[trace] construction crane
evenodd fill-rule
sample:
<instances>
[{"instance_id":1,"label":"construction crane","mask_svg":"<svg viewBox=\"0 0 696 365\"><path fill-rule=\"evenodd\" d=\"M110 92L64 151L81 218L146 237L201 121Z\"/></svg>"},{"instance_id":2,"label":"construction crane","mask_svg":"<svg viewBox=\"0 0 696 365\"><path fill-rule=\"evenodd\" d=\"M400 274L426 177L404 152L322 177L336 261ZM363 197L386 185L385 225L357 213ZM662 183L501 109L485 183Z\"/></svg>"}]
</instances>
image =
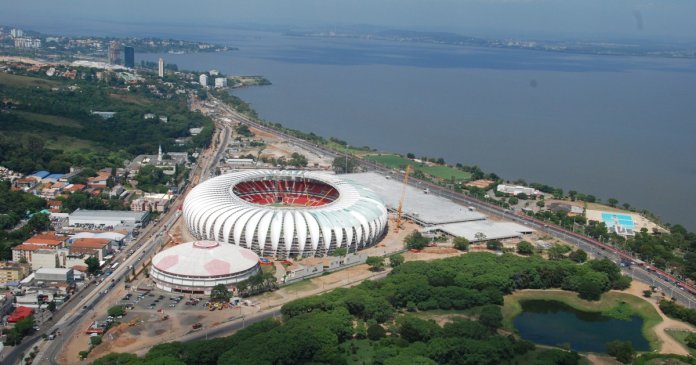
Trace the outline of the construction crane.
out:
<instances>
[{"instance_id":1,"label":"construction crane","mask_svg":"<svg viewBox=\"0 0 696 365\"><path fill-rule=\"evenodd\" d=\"M401 227L401 222L403 206L406 190L408 183L409 176L412 170L411 165L407 165L404 175L402 192L401 194L397 211L397 219L395 228L395 232L398 232Z\"/></svg>"}]
</instances>

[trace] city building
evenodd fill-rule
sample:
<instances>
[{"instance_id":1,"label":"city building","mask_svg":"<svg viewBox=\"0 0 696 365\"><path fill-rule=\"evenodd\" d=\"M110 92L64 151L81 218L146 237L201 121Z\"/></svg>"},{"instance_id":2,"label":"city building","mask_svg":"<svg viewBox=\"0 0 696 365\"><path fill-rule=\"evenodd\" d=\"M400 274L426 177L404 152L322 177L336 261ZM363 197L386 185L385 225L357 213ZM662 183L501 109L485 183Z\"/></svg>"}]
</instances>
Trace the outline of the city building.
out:
<instances>
[{"instance_id":1,"label":"city building","mask_svg":"<svg viewBox=\"0 0 696 365\"><path fill-rule=\"evenodd\" d=\"M74 272L72 268L42 268L35 271L35 281L54 282L59 282L74 283Z\"/></svg>"},{"instance_id":2,"label":"city building","mask_svg":"<svg viewBox=\"0 0 696 365\"><path fill-rule=\"evenodd\" d=\"M34 49L41 48L41 44L42 44L41 40L36 38L21 37L18 37L14 38L14 46L17 48L25 48Z\"/></svg>"},{"instance_id":3,"label":"city building","mask_svg":"<svg viewBox=\"0 0 696 365\"><path fill-rule=\"evenodd\" d=\"M0 285L7 285L10 283L18 282L28 275L31 271L31 266L28 264L23 264L16 262L0 262Z\"/></svg>"},{"instance_id":4,"label":"city building","mask_svg":"<svg viewBox=\"0 0 696 365\"><path fill-rule=\"evenodd\" d=\"M530 187L520 186L513 186L509 185L499 184L497 187L497 191L502 193L514 195L515 196L521 194L525 194L528 196L537 196L542 194L540 191Z\"/></svg>"},{"instance_id":5,"label":"city building","mask_svg":"<svg viewBox=\"0 0 696 365\"><path fill-rule=\"evenodd\" d=\"M332 175L317 172L297 171L250 170L222 175L208 180L195 187L188 195L183 205L183 215L190 232L199 239L213 240L249 248L261 256L291 257L323 256L330 255L336 248L344 247L351 253L375 244L384 236L387 226L387 209L379 196L370 189Z\"/></svg>"},{"instance_id":6,"label":"city building","mask_svg":"<svg viewBox=\"0 0 696 365\"><path fill-rule=\"evenodd\" d=\"M146 225L149 217L147 212L114 211L104 210L85 210L79 209L68 215L68 222L69 226L77 227L98 228L108 230L119 229L116 227L132 228L144 226Z\"/></svg>"},{"instance_id":7,"label":"city building","mask_svg":"<svg viewBox=\"0 0 696 365\"><path fill-rule=\"evenodd\" d=\"M207 86L208 84L208 76L205 74L201 74L199 77L199 82L201 86Z\"/></svg>"},{"instance_id":8,"label":"city building","mask_svg":"<svg viewBox=\"0 0 696 365\"><path fill-rule=\"evenodd\" d=\"M22 37L24 36L23 30L15 28L11 29L10 33L13 38Z\"/></svg>"},{"instance_id":9,"label":"city building","mask_svg":"<svg viewBox=\"0 0 696 365\"><path fill-rule=\"evenodd\" d=\"M223 77L216 77L214 83L215 88L222 88L227 87L227 82L228 82L227 78Z\"/></svg>"},{"instance_id":10,"label":"city building","mask_svg":"<svg viewBox=\"0 0 696 365\"><path fill-rule=\"evenodd\" d=\"M77 255L84 254L98 258L100 262L103 261L105 256L112 252L111 240L104 238L77 238L69 247L70 254Z\"/></svg>"},{"instance_id":11,"label":"city building","mask_svg":"<svg viewBox=\"0 0 696 365\"><path fill-rule=\"evenodd\" d=\"M167 208L173 197L172 193L152 194L147 193L143 196L132 201L130 207L131 211L138 212L148 211L149 212L164 212Z\"/></svg>"},{"instance_id":12,"label":"city building","mask_svg":"<svg viewBox=\"0 0 696 365\"><path fill-rule=\"evenodd\" d=\"M135 57L134 47L129 46L125 46L124 49L124 66L130 68L134 68L135 66Z\"/></svg>"},{"instance_id":13,"label":"city building","mask_svg":"<svg viewBox=\"0 0 696 365\"><path fill-rule=\"evenodd\" d=\"M150 272L150 276L158 287L163 290L173 292L210 294L211 289L219 283L231 288L237 283L255 275L260 271L259 257L249 249L234 245L223 244L212 241L197 241L180 244L159 253L153 258Z\"/></svg>"},{"instance_id":14,"label":"city building","mask_svg":"<svg viewBox=\"0 0 696 365\"><path fill-rule=\"evenodd\" d=\"M165 65L164 60L163 58L159 58L158 63L158 75L160 78L164 77L164 73Z\"/></svg>"},{"instance_id":15,"label":"city building","mask_svg":"<svg viewBox=\"0 0 696 365\"><path fill-rule=\"evenodd\" d=\"M111 41L109 45L108 52L108 63L113 65L117 65L121 63L120 52L121 44L117 41Z\"/></svg>"}]
</instances>

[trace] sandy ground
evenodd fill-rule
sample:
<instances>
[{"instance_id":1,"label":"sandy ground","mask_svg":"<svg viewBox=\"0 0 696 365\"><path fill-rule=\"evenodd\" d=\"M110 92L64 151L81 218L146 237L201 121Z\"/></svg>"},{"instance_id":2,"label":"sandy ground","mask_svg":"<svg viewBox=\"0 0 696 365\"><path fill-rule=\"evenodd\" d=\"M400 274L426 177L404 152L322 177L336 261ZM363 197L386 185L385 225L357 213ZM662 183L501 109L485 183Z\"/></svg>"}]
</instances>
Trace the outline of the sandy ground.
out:
<instances>
[{"instance_id":1,"label":"sandy ground","mask_svg":"<svg viewBox=\"0 0 696 365\"><path fill-rule=\"evenodd\" d=\"M630 293L647 301L653 305L662 318L664 320L654 327L654 331L662 343L659 353L668 354L688 355L689 353L687 349L664 330L669 329L692 331L696 330L692 326L686 323L672 319L663 314L658 305L660 298L656 293L652 298L645 298L642 294L644 290L648 290L650 289L648 285L634 280L630 288L623 292Z\"/></svg>"},{"instance_id":2,"label":"sandy ground","mask_svg":"<svg viewBox=\"0 0 696 365\"><path fill-rule=\"evenodd\" d=\"M586 356L586 357L592 364L597 365L622 365L622 363L607 355L597 354L591 353Z\"/></svg>"}]
</instances>

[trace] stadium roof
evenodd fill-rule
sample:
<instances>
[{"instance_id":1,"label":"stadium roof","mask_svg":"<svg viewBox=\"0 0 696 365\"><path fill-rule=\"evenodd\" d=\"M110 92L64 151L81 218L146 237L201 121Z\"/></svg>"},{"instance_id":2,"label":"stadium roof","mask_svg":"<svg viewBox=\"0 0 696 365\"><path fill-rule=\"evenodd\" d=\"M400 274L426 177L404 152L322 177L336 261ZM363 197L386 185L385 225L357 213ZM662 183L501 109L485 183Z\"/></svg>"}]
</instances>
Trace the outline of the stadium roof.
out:
<instances>
[{"instance_id":1,"label":"stadium roof","mask_svg":"<svg viewBox=\"0 0 696 365\"><path fill-rule=\"evenodd\" d=\"M465 206L457 204L450 200L432 193L427 194L421 189L409 185L406 190L403 207L404 215L411 217L427 225L481 220L485 220L486 216L476 211L471 211ZM385 202L389 209L397 209L403 188L403 182L399 179L392 179L377 173L370 172L342 175L347 180L352 180L368 187L376 192Z\"/></svg>"},{"instance_id":2,"label":"stadium roof","mask_svg":"<svg viewBox=\"0 0 696 365\"><path fill-rule=\"evenodd\" d=\"M439 225L428 227L424 231L441 231L457 237L463 237L470 241L490 240L495 239L501 239L519 237L524 234L528 234L534 232L531 228L512 222L497 222L485 220L486 221L479 221L463 222ZM477 234L482 234L486 237L482 239L477 238Z\"/></svg>"},{"instance_id":3,"label":"stadium roof","mask_svg":"<svg viewBox=\"0 0 696 365\"><path fill-rule=\"evenodd\" d=\"M259 257L251 250L234 245L220 243L212 241L195 241L181 244L160 252L153 259L153 267L162 272L173 275L189 277L218 277L231 275L251 269L258 264Z\"/></svg>"}]
</instances>

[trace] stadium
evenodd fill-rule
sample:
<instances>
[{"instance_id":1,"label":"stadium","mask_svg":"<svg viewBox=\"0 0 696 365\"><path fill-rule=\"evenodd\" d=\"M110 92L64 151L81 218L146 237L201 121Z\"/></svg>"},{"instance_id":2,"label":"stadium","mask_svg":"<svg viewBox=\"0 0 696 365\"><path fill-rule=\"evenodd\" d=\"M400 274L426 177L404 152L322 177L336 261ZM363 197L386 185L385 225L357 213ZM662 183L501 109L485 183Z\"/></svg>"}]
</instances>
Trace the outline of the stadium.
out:
<instances>
[{"instance_id":1,"label":"stadium","mask_svg":"<svg viewBox=\"0 0 696 365\"><path fill-rule=\"evenodd\" d=\"M335 176L323 173L300 171L251 170L223 175L203 182L191 191L183 205L183 214L189 230L196 238L227 243L248 248L262 256L271 256L276 258L322 256L330 255L337 248L343 247L352 252L374 245L383 237L386 231L388 218L386 206L374 191L359 184L343 180Z\"/></svg>"},{"instance_id":2,"label":"stadium","mask_svg":"<svg viewBox=\"0 0 696 365\"><path fill-rule=\"evenodd\" d=\"M210 294L211 289L216 285L221 284L230 287L239 282L245 280L258 273L260 269L259 258L254 252L241 247L221 244L213 241L198 241L194 242L183 243L158 253L153 259L150 271L150 275L157 287L163 290L171 292L199 293Z\"/></svg>"}]
</instances>

